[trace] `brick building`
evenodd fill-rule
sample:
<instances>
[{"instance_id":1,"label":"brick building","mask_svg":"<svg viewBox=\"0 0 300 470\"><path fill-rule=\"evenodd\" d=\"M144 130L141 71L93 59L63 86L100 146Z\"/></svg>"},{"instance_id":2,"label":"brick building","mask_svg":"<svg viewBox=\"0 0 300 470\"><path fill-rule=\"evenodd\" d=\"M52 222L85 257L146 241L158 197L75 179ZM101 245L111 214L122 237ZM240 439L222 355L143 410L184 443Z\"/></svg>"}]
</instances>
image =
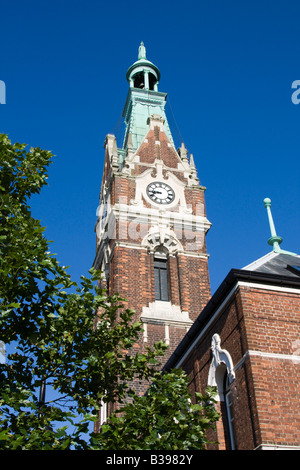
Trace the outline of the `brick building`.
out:
<instances>
[{"instance_id":1,"label":"brick building","mask_svg":"<svg viewBox=\"0 0 300 470\"><path fill-rule=\"evenodd\" d=\"M257 449L300 449L300 407L299 403L300 389L300 338L299 334L300 300L300 257L278 252L272 252L242 270L231 270L195 322L166 365L166 369L180 367L189 375L191 392L203 391L207 385L218 386L218 408L222 417L217 424L216 434L210 437L219 442L218 449L252 450Z\"/></svg>"},{"instance_id":2,"label":"brick building","mask_svg":"<svg viewBox=\"0 0 300 470\"><path fill-rule=\"evenodd\" d=\"M144 331L136 347L141 351L158 340L162 340L169 344L165 368L182 367L189 375L191 392L204 391L207 385L216 385L218 390L218 407L222 416L213 439L218 441L217 449L235 449L300 448L299 372L300 362L299 318L300 302L299 256L280 250L279 245L282 240L276 234L270 210L270 200L265 200L270 222L272 252L242 270L232 270L211 298L205 236L211 225L206 215L204 194L206 189L199 182L193 158L182 143L180 149L175 148L165 112L166 94L157 90L160 77L159 69L147 59L144 44L140 44L138 60L128 69L126 76L130 86L124 109L125 135L122 146L118 148L115 136L110 134L105 138L105 158L96 229L97 245L94 266L104 272L104 285L110 293L117 292L128 300L128 306L136 311L136 318L142 321ZM140 394L145 392L144 385L140 382Z\"/></svg>"}]
</instances>

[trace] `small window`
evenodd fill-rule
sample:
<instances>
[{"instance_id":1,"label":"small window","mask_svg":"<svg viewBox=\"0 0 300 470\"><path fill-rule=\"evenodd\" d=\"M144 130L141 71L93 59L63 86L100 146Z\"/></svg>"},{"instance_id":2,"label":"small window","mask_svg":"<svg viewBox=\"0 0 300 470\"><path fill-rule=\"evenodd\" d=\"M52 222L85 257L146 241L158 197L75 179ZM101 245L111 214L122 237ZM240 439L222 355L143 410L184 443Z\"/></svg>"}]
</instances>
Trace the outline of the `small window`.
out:
<instances>
[{"instance_id":1,"label":"small window","mask_svg":"<svg viewBox=\"0 0 300 470\"><path fill-rule=\"evenodd\" d=\"M165 301L169 301L168 275L168 260L161 258L154 258L154 269L155 291L155 300Z\"/></svg>"}]
</instances>

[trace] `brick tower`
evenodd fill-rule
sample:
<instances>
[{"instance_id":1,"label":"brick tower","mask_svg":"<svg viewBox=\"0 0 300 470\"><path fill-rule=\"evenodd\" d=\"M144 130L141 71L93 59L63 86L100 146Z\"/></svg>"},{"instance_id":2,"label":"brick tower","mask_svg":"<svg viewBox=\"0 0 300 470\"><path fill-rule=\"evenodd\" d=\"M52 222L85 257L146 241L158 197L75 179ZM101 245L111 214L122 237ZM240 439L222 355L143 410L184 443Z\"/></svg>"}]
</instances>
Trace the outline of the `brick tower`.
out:
<instances>
[{"instance_id":1,"label":"brick tower","mask_svg":"<svg viewBox=\"0 0 300 470\"><path fill-rule=\"evenodd\" d=\"M104 272L104 285L110 294L117 292L128 301L128 307L135 310L137 319L142 320L144 331L137 346L142 350L144 345L150 346L159 339L169 344L166 360L177 346L210 298L210 289L205 236L211 224L206 217L204 194L205 188L199 184L193 156L188 154L184 144L176 151L165 112L167 94L157 90L161 72L153 63L146 59L146 48L140 43L138 59L128 70L126 76L130 86L123 113L125 125L125 135L122 147L118 148L115 135L107 134L105 141L105 160L96 227L97 245L94 266Z\"/></svg>"}]
</instances>

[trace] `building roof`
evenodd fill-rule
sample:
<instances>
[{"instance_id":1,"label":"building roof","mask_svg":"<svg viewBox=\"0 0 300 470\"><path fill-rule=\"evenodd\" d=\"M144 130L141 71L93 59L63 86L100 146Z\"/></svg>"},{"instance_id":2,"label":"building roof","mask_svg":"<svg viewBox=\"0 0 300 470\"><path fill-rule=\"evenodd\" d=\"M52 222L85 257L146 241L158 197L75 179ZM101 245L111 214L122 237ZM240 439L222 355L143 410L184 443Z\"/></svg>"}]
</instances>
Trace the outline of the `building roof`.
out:
<instances>
[{"instance_id":1,"label":"building roof","mask_svg":"<svg viewBox=\"0 0 300 470\"><path fill-rule=\"evenodd\" d=\"M243 270L253 271L263 273L267 273L281 276L300 277L300 256L291 254L271 252L266 255L243 268Z\"/></svg>"}]
</instances>

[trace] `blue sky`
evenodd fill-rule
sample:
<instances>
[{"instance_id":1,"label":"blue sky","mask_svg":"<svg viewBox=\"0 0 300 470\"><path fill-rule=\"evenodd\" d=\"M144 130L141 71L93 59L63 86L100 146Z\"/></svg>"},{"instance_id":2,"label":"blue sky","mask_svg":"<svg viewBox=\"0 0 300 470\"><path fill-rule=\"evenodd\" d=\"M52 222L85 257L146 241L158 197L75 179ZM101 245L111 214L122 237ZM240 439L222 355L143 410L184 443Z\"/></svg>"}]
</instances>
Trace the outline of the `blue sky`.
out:
<instances>
[{"instance_id":1,"label":"blue sky","mask_svg":"<svg viewBox=\"0 0 300 470\"><path fill-rule=\"evenodd\" d=\"M283 237L282 248L299 253L299 209L300 205L299 168L300 106L292 103L292 82L300 78L299 48L300 44L300 2L295 0L277 1L194 0L190 1L126 2L117 0L112 3L93 0L1 0L1 50L0 79L6 83L6 105L0 105L0 132L8 133L9 139L50 150L56 155L50 170L49 185L32 201L33 213L46 228L46 237L53 241L52 248L62 265L67 265L75 281L91 267L95 253L95 226L104 155L103 145L106 134L115 131L129 90L125 75L128 68L136 59L140 42L145 41L147 57L159 67L161 74L159 90L169 93L167 111L175 140L180 146L180 134L189 150L194 156L200 181L206 188L207 215L212 225L207 237L211 283L213 293L231 268L241 268L270 251L267 241L270 235L263 199L270 196L277 234Z\"/></svg>"}]
</instances>

